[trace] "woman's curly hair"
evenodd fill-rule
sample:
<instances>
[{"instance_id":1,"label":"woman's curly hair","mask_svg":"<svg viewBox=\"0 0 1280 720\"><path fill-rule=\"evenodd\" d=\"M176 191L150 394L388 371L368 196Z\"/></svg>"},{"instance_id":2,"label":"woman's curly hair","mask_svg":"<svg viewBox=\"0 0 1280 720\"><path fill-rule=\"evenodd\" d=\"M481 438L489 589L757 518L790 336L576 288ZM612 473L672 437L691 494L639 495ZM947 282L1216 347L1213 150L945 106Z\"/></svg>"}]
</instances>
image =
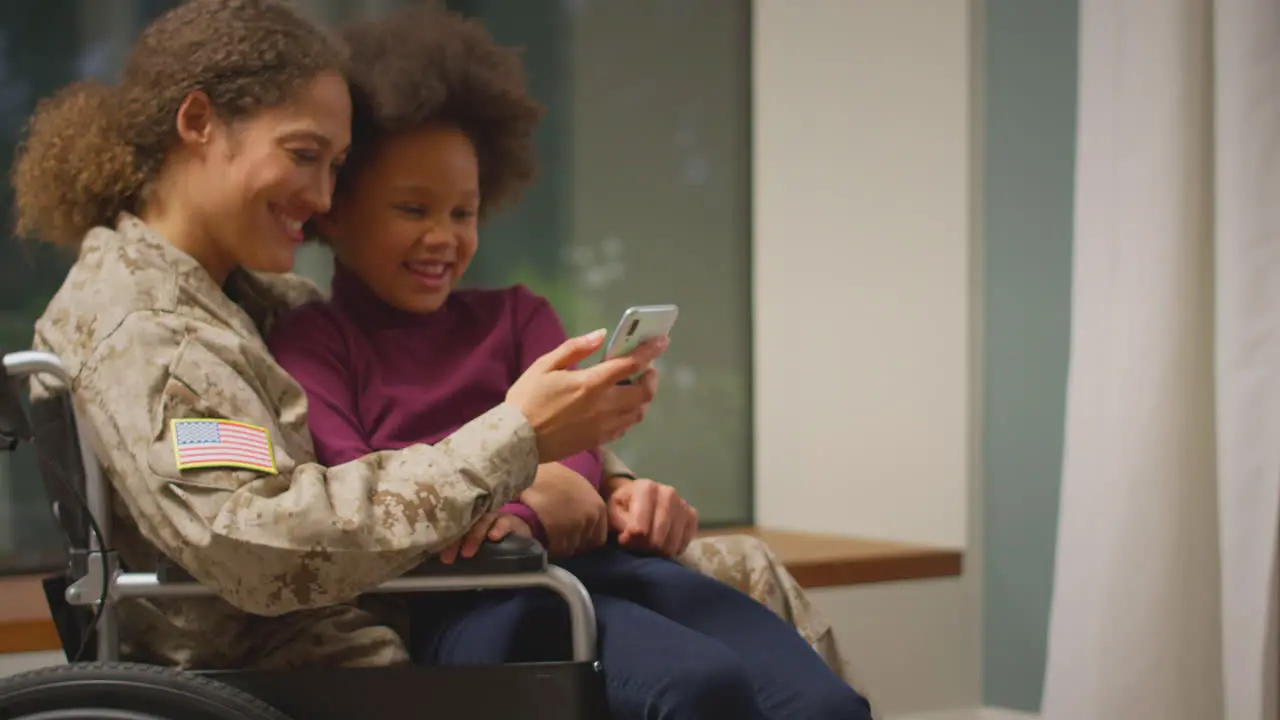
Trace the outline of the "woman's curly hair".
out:
<instances>
[{"instance_id":1,"label":"woman's curly hair","mask_svg":"<svg viewBox=\"0 0 1280 720\"><path fill-rule=\"evenodd\" d=\"M337 40L278 0L191 0L158 17L141 34L129 53L119 85L111 86L86 80L69 86L37 105L11 172L16 201L16 232L52 243L74 246L96 225L113 225L120 211L136 211L146 187L177 140L176 115L185 98L194 90L206 93L220 119L229 122L284 103L321 71L346 71L345 49Z\"/></svg>"},{"instance_id":2,"label":"woman's curly hair","mask_svg":"<svg viewBox=\"0 0 1280 720\"><path fill-rule=\"evenodd\" d=\"M537 166L533 133L543 108L529 95L518 49L499 46L481 24L453 13L422 6L409 6L379 19L351 25L342 32L350 57L350 79L354 108L352 154L338 183L338 192L359 173L359 166L385 137L433 125L451 126L468 135L478 156L482 213L516 199L535 177Z\"/></svg>"}]
</instances>

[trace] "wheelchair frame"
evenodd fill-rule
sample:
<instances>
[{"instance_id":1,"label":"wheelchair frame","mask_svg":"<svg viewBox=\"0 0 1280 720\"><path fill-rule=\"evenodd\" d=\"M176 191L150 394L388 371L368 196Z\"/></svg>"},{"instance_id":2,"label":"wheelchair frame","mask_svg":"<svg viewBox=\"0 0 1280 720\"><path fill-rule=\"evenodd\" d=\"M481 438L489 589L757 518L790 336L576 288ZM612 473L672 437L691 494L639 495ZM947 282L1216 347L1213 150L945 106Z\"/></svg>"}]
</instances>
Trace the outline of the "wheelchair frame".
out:
<instances>
[{"instance_id":1,"label":"wheelchair frame","mask_svg":"<svg viewBox=\"0 0 1280 720\"><path fill-rule=\"evenodd\" d=\"M312 668L292 670L191 671L240 688L293 717L325 719L421 711L425 704L443 718L455 712L474 720L509 716L514 707L527 719L587 720L606 717L600 665L596 660L596 619L591 599L582 583L570 573L547 562L546 553L538 543L514 537L500 543L487 543L475 557L446 565L432 558L403 576L386 581L369 593L408 593L542 587L557 593L568 606L571 632L572 661L491 666L415 666L388 668ZM97 608L94 644L98 663L118 660L119 634L116 603L124 599L210 597L216 594L171 564L151 573L123 571L111 543L111 491L93 451L95 438L77 408L70 375L57 355L32 350L4 354L2 383L48 374L63 385L53 397L63 396L75 432L64 452L78 451L80 480L83 488L71 487L85 503L90 527L85 548L76 548L44 468L46 491L71 553L64 599L66 603L80 609ZM64 628L58 627L69 660L74 660ZM40 433L27 430L25 440L41 443ZM56 624L59 598L48 596ZM0 387L0 402L6 390L18 389ZM496 683L502 691L491 692Z\"/></svg>"}]
</instances>

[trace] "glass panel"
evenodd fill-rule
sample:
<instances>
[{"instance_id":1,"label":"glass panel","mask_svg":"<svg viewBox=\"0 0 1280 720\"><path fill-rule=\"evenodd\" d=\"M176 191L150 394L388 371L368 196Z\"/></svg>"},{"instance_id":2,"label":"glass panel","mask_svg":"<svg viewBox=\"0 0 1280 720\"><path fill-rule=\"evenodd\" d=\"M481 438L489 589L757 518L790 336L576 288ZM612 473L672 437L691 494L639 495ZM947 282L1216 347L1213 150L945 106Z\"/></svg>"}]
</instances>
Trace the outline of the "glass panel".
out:
<instances>
[{"instance_id":1,"label":"glass panel","mask_svg":"<svg viewBox=\"0 0 1280 720\"><path fill-rule=\"evenodd\" d=\"M672 302L681 305L681 316L664 362L660 395L647 419L614 448L639 472L678 486L697 507L707 524L751 521L750 131L750 3L730 0L450 0L449 6L482 19L500 41L523 47L534 92L548 110L538 137L543 166L540 179L519 207L494 219L482 232L481 250L468 278L472 284L491 286L523 282L552 301L572 332L613 326L628 305Z\"/></svg>"},{"instance_id":2,"label":"glass panel","mask_svg":"<svg viewBox=\"0 0 1280 720\"><path fill-rule=\"evenodd\" d=\"M19 134L36 101L73 80L91 77L109 81L117 77L128 43L146 21L176 4L178 0L143 0L103 3L96 0L48 0L38 3L0 3L0 167L10 168ZM0 572L29 572L57 564L62 553L30 448L24 448L12 456L0 455ZM30 347L33 324L61 282L70 260L66 253L47 246L21 241L6 233L0 237L0 352ZM7 182L0 187L0 226L12 228L12 190Z\"/></svg>"}]
</instances>

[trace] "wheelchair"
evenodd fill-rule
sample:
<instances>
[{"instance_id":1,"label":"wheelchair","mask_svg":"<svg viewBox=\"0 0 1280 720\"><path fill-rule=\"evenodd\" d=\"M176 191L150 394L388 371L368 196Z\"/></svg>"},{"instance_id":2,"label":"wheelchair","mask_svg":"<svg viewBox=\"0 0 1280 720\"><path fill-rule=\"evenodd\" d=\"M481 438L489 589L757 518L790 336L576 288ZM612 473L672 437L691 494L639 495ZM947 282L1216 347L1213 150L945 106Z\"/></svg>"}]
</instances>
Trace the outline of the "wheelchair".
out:
<instances>
[{"instance_id":1,"label":"wheelchair","mask_svg":"<svg viewBox=\"0 0 1280 720\"><path fill-rule=\"evenodd\" d=\"M67 552L67 569L44 579L44 591L68 663L0 679L0 720L159 720L176 717L185 720L332 720L356 718L434 718L560 720L606 720L602 670L596 659L596 620L590 597L575 576L549 563L540 544L514 536L484 546L475 557L447 565L431 558L412 571L376 587L375 593L415 593L539 587L555 591L569 607L572 657L566 661L485 666L400 666L376 668L315 667L281 670L224 670L192 671L119 661L116 603L132 598L182 598L214 595L162 557L155 573L130 572L111 548L110 489L97 462L88 425L78 420L69 377L57 355L25 350L4 355L0 384L0 451L12 451L23 442L34 444L42 480ZM60 390L25 406L19 383L39 374L57 379Z\"/></svg>"}]
</instances>

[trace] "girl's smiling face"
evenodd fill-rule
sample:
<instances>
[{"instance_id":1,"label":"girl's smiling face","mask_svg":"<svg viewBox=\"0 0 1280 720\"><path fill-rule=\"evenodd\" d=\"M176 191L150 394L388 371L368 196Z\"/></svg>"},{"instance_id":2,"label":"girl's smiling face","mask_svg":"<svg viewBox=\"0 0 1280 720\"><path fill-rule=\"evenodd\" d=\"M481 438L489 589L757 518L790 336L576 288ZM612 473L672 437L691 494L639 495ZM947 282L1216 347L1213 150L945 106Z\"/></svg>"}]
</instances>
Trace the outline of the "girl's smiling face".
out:
<instances>
[{"instance_id":1,"label":"girl's smiling face","mask_svg":"<svg viewBox=\"0 0 1280 720\"><path fill-rule=\"evenodd\" d=\"M425 314L440 308L471 262L478 245L478 215L481 204L478 159L474 145L467 135L455 127L435 125L382 138L342 187L331 212L317 220L317 227L332 247L338 259L384 302L401 310Z\"/></svg>"}]
</instances>

